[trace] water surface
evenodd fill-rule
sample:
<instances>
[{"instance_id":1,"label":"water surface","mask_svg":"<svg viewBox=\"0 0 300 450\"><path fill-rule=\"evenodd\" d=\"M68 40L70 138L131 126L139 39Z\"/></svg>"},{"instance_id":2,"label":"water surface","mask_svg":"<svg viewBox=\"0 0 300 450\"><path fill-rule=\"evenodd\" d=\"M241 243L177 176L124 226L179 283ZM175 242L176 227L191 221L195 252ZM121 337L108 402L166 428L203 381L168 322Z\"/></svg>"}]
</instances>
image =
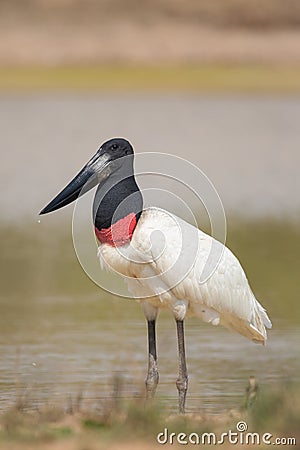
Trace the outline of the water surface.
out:
<instances>
[{"instance_id":1,"label":"water surface","mask_svg":"<svg viewBox=\"0 0 300 450\"><path fill-rule=\"evenodd\" d=\"M112 395L114 378L118 376L122 383L121 396L127 398L142 394L147 362L146 352L147 346L145 321L138 305L129 300L113 298L109 299L102 295L90 295L79 297L38 297L34 299L19 299L14 301L1 298L0 340L1 370L1 405L4 409L14 402L18 393L28 393L30 407L46 401L66 405L70 396L74 397L82 392L84 405L100 406L102 400ZM188 398L188 410L193 411L205 410L215 413L242 405L248 377L254 374L262 385L272 385L298 377L298 355L299 333L298 329L276 321L266 346L256 345L221 328L202 324L197 318L186 321L186 339L190 384ZM158 346L160 377L161 381L157 392L158 396L171 410L176 407L177 395L175 383L177 375L177 348L175 324L169 314L163 313L158 321Z\"/></svg>"}]
</instances>

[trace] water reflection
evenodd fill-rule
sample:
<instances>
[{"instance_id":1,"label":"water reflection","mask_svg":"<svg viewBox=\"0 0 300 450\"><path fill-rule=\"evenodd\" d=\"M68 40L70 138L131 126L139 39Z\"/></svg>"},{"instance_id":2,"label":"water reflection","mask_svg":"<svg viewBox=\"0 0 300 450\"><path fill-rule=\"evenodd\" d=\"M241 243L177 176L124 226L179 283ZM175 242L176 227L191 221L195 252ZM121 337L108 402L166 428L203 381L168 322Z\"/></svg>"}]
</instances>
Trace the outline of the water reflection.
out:
<instances>
[{"instance_id":1,"label":"water reflection","mask_svg":"<svg viewBox=\"0 0 300 450\"><path fill-rule=\"evenodd\" d=\"M23 298L27 312L24 316L24 308L11 300L1 298L1 324L0 343L1 365L1 407L5 408L15 400L17 389L27 389L29 407L46 401L66 403L68 398L82 392L84 405L100 405L102 400L109 397L113 390L113 380L116 375L122 378L122 397L130 397L142 394L146 367L146 326L138 305L128 300L89 295L84 297L38 297L30 300ZM195 411L202 409L215 413L242 405L248 375L254 374L262 385L297 377L299 332L296 327L288 327L286 323L275 322L275 327L269 334L269 340L266 347L256 345L223 329L206 325L195 319L187 321L186 331L187 351L190 379L188 410ZM172 319L167 313L162 313L158 325L158 345L160 376L161 380L157 394L170 410L176 409L177 397L175 382L177 375L177 348L175 326Z\"/></svg>"}]
</instances>

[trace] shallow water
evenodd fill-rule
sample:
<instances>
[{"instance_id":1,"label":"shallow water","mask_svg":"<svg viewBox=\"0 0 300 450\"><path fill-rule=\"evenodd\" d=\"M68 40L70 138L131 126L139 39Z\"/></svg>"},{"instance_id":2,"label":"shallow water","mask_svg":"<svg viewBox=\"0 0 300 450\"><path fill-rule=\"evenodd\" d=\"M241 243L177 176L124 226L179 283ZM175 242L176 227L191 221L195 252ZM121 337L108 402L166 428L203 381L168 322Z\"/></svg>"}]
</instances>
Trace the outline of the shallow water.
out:
<instances>
[{"instance_id":1,"label":"shallow water","mask_svg":"<svg viewBox=\"0 0 300 450\"><path fill-rule=\"evenodd\" d=\"M117 375L122 382L121 397L129 398L142 395L147 361L146 354L146 325L139 307L130 300L102 298L91 294L85 298L59 297L38 297L34 299L23 299L24 304L1 299L0 341L1 369L1 408L6 408L14 402L18 394L28 395L28 408L46 402L67 405L70 397L74 399L79 392L83 395L83 406L101 406L101 402L112 395L114 379ZM261 385L269 385L298 378L298 359L299 331L282 323L275 322L274 329L269 332L269 340L265 347L254 344L221 328L209 326L195 319L186 321L186 342L190 382L187 405L189 411L203 410L216 413L242 405L249 375L255 375ZM158 344L160 383L157 394L168 410L175 411L177 402L177 393L175 383L177 375L177 349L175 323L165 312L158 320Z\"/></svg>"}]
</instances>

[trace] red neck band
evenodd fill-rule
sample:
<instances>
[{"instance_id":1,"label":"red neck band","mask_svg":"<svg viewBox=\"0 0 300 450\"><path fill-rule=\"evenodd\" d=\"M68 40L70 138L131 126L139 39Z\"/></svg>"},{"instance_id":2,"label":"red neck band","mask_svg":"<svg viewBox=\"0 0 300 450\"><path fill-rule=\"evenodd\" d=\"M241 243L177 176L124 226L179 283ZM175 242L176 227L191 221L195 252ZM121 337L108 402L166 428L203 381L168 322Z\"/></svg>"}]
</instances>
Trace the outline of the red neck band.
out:
<instances>
[{"instance_id":1,"label":"red neck band","mask_svg":"<svg viewBox=\"0 0 300 450\"><path fill-rule=\"evenodd\" d=\"M123 218L119 220L108 228L104 228L99 231L95 226L95 233L98 240L101 244L107 244L116 247L122 246L128 244L130 241L137 222L136 220L136 216L134 213L130 213L130 214Z\"/></svg>"}]
</instances>

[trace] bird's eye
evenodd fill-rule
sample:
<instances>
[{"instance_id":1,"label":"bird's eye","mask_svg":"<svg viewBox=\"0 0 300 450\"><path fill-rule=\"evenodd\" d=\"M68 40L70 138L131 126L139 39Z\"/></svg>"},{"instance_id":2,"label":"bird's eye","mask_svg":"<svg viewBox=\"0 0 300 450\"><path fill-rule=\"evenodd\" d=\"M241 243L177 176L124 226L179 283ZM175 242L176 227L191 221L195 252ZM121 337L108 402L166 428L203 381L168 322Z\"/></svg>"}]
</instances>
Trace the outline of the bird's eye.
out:
<instances>
[{"instance_id":1,"label":"bird's eye","mask_svg":"<svg viewBox=\"0 0 300 450\"><path fill-rule=\"evenodd\" d=\"M118 147L118 145L117 144L113 144L111 147L112 150L116 150Z\"/></svg>"}]
</instances>

